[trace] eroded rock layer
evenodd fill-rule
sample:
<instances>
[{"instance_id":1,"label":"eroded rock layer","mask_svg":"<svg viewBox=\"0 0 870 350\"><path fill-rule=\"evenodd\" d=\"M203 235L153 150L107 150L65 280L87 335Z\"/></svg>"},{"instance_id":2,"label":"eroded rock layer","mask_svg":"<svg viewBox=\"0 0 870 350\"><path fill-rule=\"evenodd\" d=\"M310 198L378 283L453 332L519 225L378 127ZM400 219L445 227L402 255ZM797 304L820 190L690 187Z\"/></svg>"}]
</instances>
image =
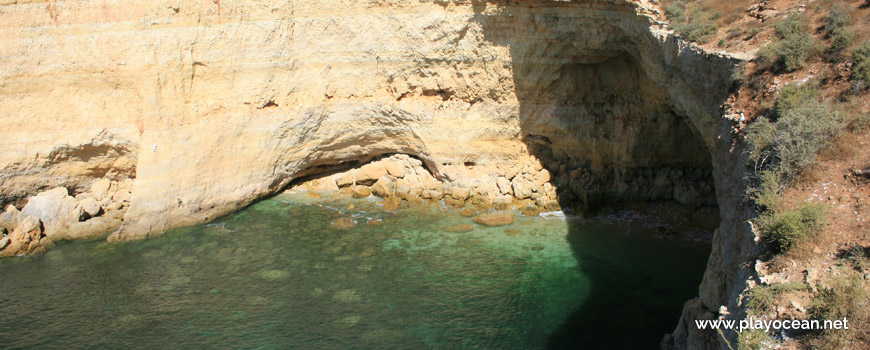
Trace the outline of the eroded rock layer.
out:
<instances>
[{"instance_id":1,"label":"eroded rock layer","mask_svg":"<svg viewBox=\"0 0 870 350\"><path fill-rule=\"evenodd\" d=\"M723 187L743 186L727 123L720 118L718 106L726 97L733 60L688 46L657 25L642 3L623 1L363 1L335 0L301 1L107 1L97 2L3 2L0 6L0 124L0 202L24 205L28 197L60 185L76 198L101 178L117 182L133 179L123 224L110 240L140 239L177 226L209 221L282 189L294 180L389 154L408 154L420 160L433 177L463 189L509 177L507 172L468 172L472 168L507 169L524 166L533 156L539 164L547 177L558 200L582 203L585 208L606 201L672 199L692 205L714 204L714 183L723 215L700 299L686 309L685 321L727 304L749 243L739 198ZM675 334L674 345L714 346L715 338L687 328ZM520 180L518 189L511 181L511 195L526 196Z\"/></svg>"}]
</instances>

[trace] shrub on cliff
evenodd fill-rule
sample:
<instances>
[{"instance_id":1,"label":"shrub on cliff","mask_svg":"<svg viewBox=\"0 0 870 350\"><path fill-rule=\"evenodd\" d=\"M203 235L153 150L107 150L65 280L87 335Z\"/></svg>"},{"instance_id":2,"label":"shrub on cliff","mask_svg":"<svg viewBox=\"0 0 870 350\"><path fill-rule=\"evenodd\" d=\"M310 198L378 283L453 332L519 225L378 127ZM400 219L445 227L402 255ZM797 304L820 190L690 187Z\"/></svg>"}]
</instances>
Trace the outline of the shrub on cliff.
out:
<instances>
[{"instance_id":1,"label":"shrub on cliff","mask_svg":"<svg viewBox=\"0 0 870 350\"><path fill-rule=\"evenodd\" d=\"M827 53L829 58L833 61L837 61L842 59L843 53L852 43L855 34L849 26L851 19L848 9L842 4L835 4L829 13L825 18L825 23L824 28L827 38L831 41L831 45Z\"/></svg>"},{"instance_id":2,"label":"shrub on cliff","mask_svg":"<svg viewBox=\"0 0 870 350\"><path fill-rule=\"evenodd\" d=\"M852 78L853 82L860 82L866 88L870 83L870 41L864 41L861 45L854 49L852 54L854 62L852 70Z\"/></svg>"},{"instance_id":3,"label":"shrub on cliff","mask_svg":"<svg viewBox=\"0 0 870 350\"><path fill-rule=\"evenodd\" d=\"M827 207L822 204L803 204L798 208L789 210L769 212L759 217L758 221L762 235L762 239L769 250L775 253L779 253L787 251L808 237L820 231L822 227L826 224Z\"/></svg>"},{"instance_id":4,"label":"shrub on cliff","mask_svg":"<svg viewBox=\"0 0 870 350\"><path fill-rule=\"evenodd\" d=\"M838 320L847 319L849 329L835 329L822 331L814 335L807 344L815 349L831 349L864 348L859 345L870 341L870 327L865 326L870 320L870 308L867 307L870 302L870 297L865 284L859 276L850 275L832 278L819 292L808 309L808 315L811 319L828 320Z\"/></svg>"},{"instance_id":5,"label":"shrub on cliff","mask_svg":"<svg viewBox=\"0 0 870 350\"><path fill-rule=\"evenodd\" d=\"M674 31L678 33L686 40L701 43L706 43L712 36L716 34L718 27L713 21L721 15L718 12L706 10L697 3L687 4L682 1L675 1L666 8L666 13L670 22L670 26Z\"/></svg>"},{"instance_id":6,"label":"shrub on cliff","mask_svg":"<svg viewBox=\"0 0 870 350\"><path fill-rule=\"evenodd\" d=\"M794 14L775 26L775 32L777 36L777 40L760 48L757 56L759 64L775 68L781 66L787 71L792 71L803 68L808 60L816 51L816 44L812 35L808 32L805 18L799 14Z\"/></svg>"},{"instance_id":7,"label":"shrub on cliff","mask_svg":"<svg viewBox=\"0 0 870 350\"><path fill-rule=\"evenodd\" d=\"M772 121L766 118L760 118L748 127L746 138L750 143L750 155L755 174L759 175L763 171L774 171L778 179L785 184L792 181L799 173L813 162L817 153L831 144L832 140L842 131L844 124L843 114L838 108L819 100L817 87L812 83L801 85L789 85L782 89L776 100L776 120Z\"/></svg>"}]
</instances>

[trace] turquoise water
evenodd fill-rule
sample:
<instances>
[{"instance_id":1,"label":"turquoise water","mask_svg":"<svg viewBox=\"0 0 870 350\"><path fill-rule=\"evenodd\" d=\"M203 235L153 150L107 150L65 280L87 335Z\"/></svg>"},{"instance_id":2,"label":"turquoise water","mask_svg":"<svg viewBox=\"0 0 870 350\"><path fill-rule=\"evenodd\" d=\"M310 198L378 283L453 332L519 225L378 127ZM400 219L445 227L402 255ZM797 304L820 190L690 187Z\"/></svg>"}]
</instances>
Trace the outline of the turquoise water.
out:
<instances>
[{"instance_id":1,"label":"turquoise water","mask_svg":"<svg viewBox=\"0 0 870 350\"><path fill-rule=\"evenodd\" d=\"M175 230L154 239L132 243L78 242L57 245L44 256L0 259L0 349L49 348L66 349L83 348L151 349L186 348L237 349L533 349L538 348L655 349L661 336L675 327L683 301L695 296L709 250L701 244L653 239L649 229L594 219L528 218L518 216L515 225L492 228L479 226L453 212L427 206L389 213L368 199L316 200L300 196L280 195L209 224ZM352 217L358 225L342 232L329 224L338 217ZM473 223L475 230L465 233L449 233L442 228L458 223ZM366 224L371 217L382 220L380 225Z\"/></svg>"}]
</instances>

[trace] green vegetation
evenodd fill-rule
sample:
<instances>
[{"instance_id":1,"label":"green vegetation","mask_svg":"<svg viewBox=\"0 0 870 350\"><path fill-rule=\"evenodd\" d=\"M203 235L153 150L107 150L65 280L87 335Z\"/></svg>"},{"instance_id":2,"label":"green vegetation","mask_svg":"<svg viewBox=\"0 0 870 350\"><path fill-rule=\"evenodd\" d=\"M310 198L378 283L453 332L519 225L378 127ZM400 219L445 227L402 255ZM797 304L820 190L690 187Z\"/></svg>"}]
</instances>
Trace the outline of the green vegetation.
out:
<instances>
[{"instance_id":1,"label":"green vegetation","mask_svg":"<svg viewBox=\"0 0 870 350\"><path fill-rule=\"evenodd\" d=\"M800 69L804 67L807 61L816 52L816 45L813 36L809 33L806 19L801 14L794 14L775 26L775 32L777 36L777 40L771 43L766 44L759 49L757 56L757 62L762 65L774 68L781 66L787 71L792 71Z\"/></svg>"},{"instance_id":2,"label":"green vegetation","mask_svg":"<svg viewBox=\"0 0 870 350\"><path fill-rule=\"evenodd\" d=\"M787 251L808 237L819 231L825 224L826 208L819 204L804 204L797 208L788 210L782 208L780 195L783 189L814 161L817 153L831 144L833 139L843 130L844 120L839 109L819 100L819 88L814 82L801 85L788 85L780 91L775 104L776 120L772 121L766 118L761 118L748 127L747 138L750 143L750 157L757 176L758 186L749 193L751 197L762 212L756 220L767 248L774 253L781 253Z\"/></svg>"},{"instance_id":3,"label":"green vegetation","mask_svg":"<svg viewBox=\"0 0 870 350\"><path fill-rule=\"evenodd\" d=\"M813 162L817 153L822 149L829 146L834 138L842 131L844 123L843 113L839 109L818 100L818 87L814 84L808 83L803 85L789 85L782 89L776 101L776 113L778 117L775 122L765 118L761 118L748 127L747 138L751 144L751 156L756 173L763 170L774 171L781 181L789 184L799 173Z\"/></svg>"},{"instance_id":4,"label":"green vegetation","mask_svg":"<svg viewBox=\"0 0 870 350\"><path fill-rule=\"evenodd\" d=\"M776 307L776 302L783 293L804 291L808 288L801 283L793 282L788 283L767 285L759 285L749 291L748 299L748 307L747 312L753 315L759 315Z\"/></svg>"},{"instance_id":5,"label":"green vegetation","mask_svg":"<svg viewBox=\"0 0 870 350\"><path fill-rule=\"evenodd\" d=\"M865 325L870 318L870 293L865 289L863 281L857 276L840 276L830 280L826 288L821 289L808 310L808 314L811 319L826 320L841 320L845 318L849 320L850 330L829 330L823 331L810 341L811 348L822 349L837 349L850 348L850 343L857 339L867 340L870 335L870 329L861 325Z\"/></svg>"},{"instance_id":6,"label":"green vegetation","mask_svg":"<svg viewBox=\"0 0 870 350\"><path fill-rule=\"evenodd\" d=\"M852 54L854 62L852 70L852 78L853 82L859 82L862 86L862 90L868 86L870 82L870 42L866 41L854 49Z\"/></svg>"},{"instance_id":7,"label":"green vegetation","mask_svg":"<svg viewBox=\"0 0 870 350\"><path fill-rule=\"evenodd\" d=\"M744 331L739 333L738 344L738 349L774 349L777 344L776 340L774 339L763 330L753 330L749 331Z\"/></svg>"},{"instance_id":8,"label":"green vegetation","mask_svg":"<svg viewBox=\"0 0 870 350\"><path fill-rule=\"evenodd\" d=\"M854 33L849 26L851 19L847 8L842 4L835 4L829 13L825 18L825 24L824 28L827 38L831 41L831 45L827 52L829 58L833 61L838 61L842 59L845 51L852 43L854 39Z\"/></svg>"},{"instance_id":9,"label":"green vegetation","mask_svg":"<svg viewBox=\"0 0 870 350\"><path fill-rule=\"evenodd\" d=\"M822 204L807 204L805 203L798 208L789 210L780 210L772 212L767 212L758 218L758 223L762 234L762 238L769 250L775 253L779 253L787 251L808 237L820 231L828 221L826 220L827 208Z\"/></svg>"},{"instance_id":10,"label":"green vegetation","mask_svg":"<svg viewBox=\"0 0 870 350\"><path fill-rule=\"evenodd\" d=\"M718 30L718 26L713 22L722 15L721 13L704 8L699 2L693 2L688 4L682 0L678 0L670 4L666 9L666 13L671 24L673 30L683 36L685 40L701 43L706 43Z\"/></svg>"},{"instance_id":11,"label":"green vegetation","mask_svg":"<svg viewBox=\"0 0 870 350\"><path fill-rule=\"evenodd\" d=\"M850 122L849 128L851 132L857 134L862 133L870 129L870 114L866 113L860 113L855 119Z\"/></svg>"}]
</instances>

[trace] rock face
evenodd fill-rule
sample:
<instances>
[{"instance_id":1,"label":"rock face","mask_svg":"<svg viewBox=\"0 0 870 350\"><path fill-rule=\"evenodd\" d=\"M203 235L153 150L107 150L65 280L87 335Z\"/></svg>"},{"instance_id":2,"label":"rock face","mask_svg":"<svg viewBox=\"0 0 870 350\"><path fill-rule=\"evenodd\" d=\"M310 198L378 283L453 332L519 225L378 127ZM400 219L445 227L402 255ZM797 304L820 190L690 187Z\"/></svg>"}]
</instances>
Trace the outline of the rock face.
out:
<instances>
[{"instance_id":1,"label":"rock face","mask_svg":"<svg viewBox=\"0 0 870 350\"><path fill-rule=\"evenodd\" d=\"M477 215L473 220L477 223L487 226L501 226L513 224L514 220L513 215L508 212L497 212L495 213L486 213Z\"/></svg>"},{"instance_id":2,"label":"rock face","mask_svg":"<svg viewBox=\"0 0 870 350\"><path fill-rule=\"evenodd\" d=\"M339 169L353 168L386 154L411 154L429 174L389 168L357 169L353 180L333 183L337 187L370 186L386 175L396 179L396 196L450 201L457 206L487 198L495 207L509 207L517 197L543 208L576 202L581 209L610 201L674 200L695 205L720 203L723 222L714 240L713 251L699 299L690 304L671 342L678 348L719 348L718 340L685 326L693 319L732 301L745 269L740 268L753 253L745 207L735 193L743 194L740 150L718 108L727 95L734 59L688 46L655 21L645 3L619 0L482 2L476 1L359 0L197 2L159 1L64 2L52 17L39 2L13 2L0 5L0 51L4 52L0 80L0 205L14 203L44 222L46 234L53 237L77 209L88 212L72 198L89 191L108 217L123 213L123 224L110 240L142 239L178 226L209 221L283 189L295 179ZM26 198L57 187L66 188L31 204ZM421 182L419 193L408 183Z\"/></svg>"}]
</instances>

